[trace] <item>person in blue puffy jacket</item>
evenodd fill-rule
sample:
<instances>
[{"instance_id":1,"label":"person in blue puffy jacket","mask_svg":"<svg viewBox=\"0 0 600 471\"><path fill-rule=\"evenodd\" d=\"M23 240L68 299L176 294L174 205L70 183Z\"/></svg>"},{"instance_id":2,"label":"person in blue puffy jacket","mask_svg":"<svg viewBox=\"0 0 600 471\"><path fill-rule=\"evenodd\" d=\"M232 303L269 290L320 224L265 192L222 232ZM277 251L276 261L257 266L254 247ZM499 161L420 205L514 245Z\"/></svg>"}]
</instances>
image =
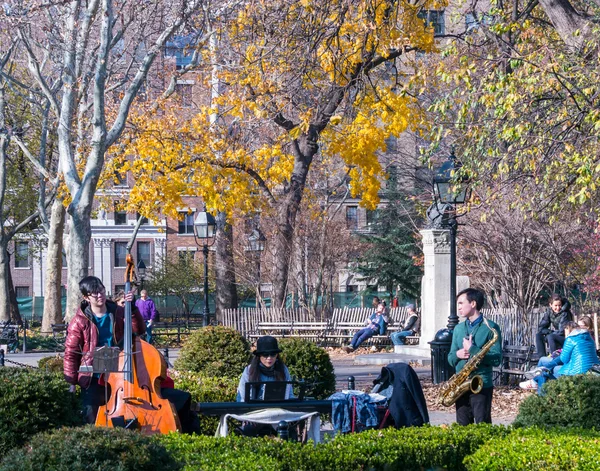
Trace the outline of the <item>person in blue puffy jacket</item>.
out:
<instances>
[{"instance_id":1,"label":"person in blue puffy jacket","mask_svg":"<svg viewBox=\"0 0 600 471\"><path fill-rule=\"evenodd\" d=\"M530 380L520 383L521 388L526 389L532 389L536 388L540 394L543 386L547 381L559 378L561 376L569 376L587 373L591 367L600 362L597 355L595 343L588 329L580 328L577 323L570 321L565 326L565 330L566 338L560 355L545 366L539 368L539 374Z\"/></svg>"}]
</instances>

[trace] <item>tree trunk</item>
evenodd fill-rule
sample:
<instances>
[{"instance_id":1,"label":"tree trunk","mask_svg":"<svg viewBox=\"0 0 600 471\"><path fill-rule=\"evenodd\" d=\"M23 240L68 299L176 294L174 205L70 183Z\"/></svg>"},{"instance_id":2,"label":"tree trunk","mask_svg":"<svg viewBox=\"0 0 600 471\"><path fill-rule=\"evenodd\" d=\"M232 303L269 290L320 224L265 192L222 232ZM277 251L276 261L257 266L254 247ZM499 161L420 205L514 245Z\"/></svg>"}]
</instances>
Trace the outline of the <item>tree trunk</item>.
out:
<instances>
[{"instance_id":1,"label":"tree trunk","mask_svg":"<svg viewBox=\"0 0 600 471\"><path fill-rule=\"evenodd\" d=\"M50 335L52 332L52 324L57 324L62 323L63 315L61 302L63 237L65 218L65 209L62 203L59 199L55 199L52 209L48 239L46 279L44 306L41 331L42 335Z\"/></svg>"},{"instance_id":2,"label":"tree trunk","mask_svg":"<svg viewBox=\"0 0 600 471\"><path fill-rule=\"evenodd\" d=\"M6 251L7 264L8 268L7 273L7 281L9 297L9 309L11 322L20 325L23 323L18 304L11 273L10 268L10 254Z\"/></svg>"},{"instance_id":3,"label":"tree trunk","mask_svg":"<svg viewBox=\"0 0 600 471\"><path fill-rule=\"evenodd\" d=\"M540 0L540 4L544 10L559 35L567 45L579 49L590 36L590 23L584 16L577 12L568 0Z\"/></svg>"},{"instance_id":4,"label":"tree trunk","mask_svg":"<svg viewBox=\"0 0 600 471\"><path fill-rule=\"evenodd\" d=\"M69 241L67 254L68 266L67 307L66 307L65 320L68 322L75 314L79 306L80 298L79 283L84 277L88 275L89 257L89 249L91 237L91 204L85 204L81 201L78 207L69 206Z\"/></svg>"},{"instance_id":5,"label":"tree trunk","mask_svg":"<svg viewBox=\"0 0 600 471\"><path fill-rule=\"evenodd\" d=\"M223 309L236 309L238 305L233 252L233 230L231 225L227 223L225 213L219 212L216 217L217 225L217 229L215 245L216 302L216 316L218 317Z\"/></svg>"},{"instance_id":6,"label":"tree trunk","mask_svg":"<svg viewBox=\"0 0 600 471\"><path fill-rule=\"evenodd\" d=\"M0 241L0 323L4 322L8 322L11 320L10 311L10 299L9 288L10 266L9 262L10 260L7 248L7 242L3 237Z\"/></svg>"},{"instance_id":7,"label":"tree trunk","mask_svg":"<svg viewBox=\"0 0 600 471\"><path fill-rule=\"evenodd\" d=\"M318 137L317 131L311 127L308 133L300 137L294 146L295 160L294 167L290 181L284 191L284 195L277 205L275 242L274 244L273 293L272 306L276 308L284 308L288 285L289 268L291 261L296 218L302 199L307 177L312 160L318 149L317 141Z\"/></svg>"}]
</instances>

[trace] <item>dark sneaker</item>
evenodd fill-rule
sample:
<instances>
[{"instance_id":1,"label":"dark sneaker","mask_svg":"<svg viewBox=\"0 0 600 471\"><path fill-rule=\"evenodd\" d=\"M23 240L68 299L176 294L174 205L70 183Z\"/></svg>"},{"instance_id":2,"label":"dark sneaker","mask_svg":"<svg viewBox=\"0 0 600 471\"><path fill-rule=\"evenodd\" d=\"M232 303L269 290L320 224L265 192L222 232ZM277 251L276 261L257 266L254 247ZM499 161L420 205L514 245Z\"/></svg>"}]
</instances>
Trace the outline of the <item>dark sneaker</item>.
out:
<instances>
[{"instance_id":1,"label":"dark sneaker","mask_svg":"<svg viewBox=\"0 0 600 471\"><path fill-rule=\"evenodd\" d=\"M354 351L354 349L351 345L343 347L343 349L346 353L350 353Z\"/></svg>"}]
</instances>

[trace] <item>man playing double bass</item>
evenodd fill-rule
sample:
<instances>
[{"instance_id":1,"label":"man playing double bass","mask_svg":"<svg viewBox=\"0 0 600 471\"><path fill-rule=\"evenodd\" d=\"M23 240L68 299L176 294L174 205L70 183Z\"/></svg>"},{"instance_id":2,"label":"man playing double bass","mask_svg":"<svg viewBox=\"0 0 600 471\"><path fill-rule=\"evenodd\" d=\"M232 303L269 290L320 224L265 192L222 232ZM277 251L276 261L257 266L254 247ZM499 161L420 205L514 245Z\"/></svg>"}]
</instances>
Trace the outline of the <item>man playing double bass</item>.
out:
<instances>
[{"instance_id":1,"label":"man playing double bass","mask_svg":"<svg viewBox=\"0 0 600 471\"><path fill-rule=\"evenodd\" d=\"M81 387L84 419L86 423L95 424L99 407L106 404L104 382L100 380L100 374L80 371L81 366L92 366L95 349L105 346L121 348L124 334L125 307L119 306L106 298L106 290L101 280L93 276L88 276L78 283L83 300L76 314L68 326L64 357L64 377L70 385L70 392L74 393L77 383ZM191 397L189 393L171 388L161 388L161 395L175 406L184 432L192 432L195 425L190 414ZM135 335L145 334L145 322L133 302L134 298L133 292L127 292L124 300L132 305L132 330Z\"/></svg>"},{"instance_id":2,"label":"man playing double bass","mask_svg":"<svg viewBox=\"0 0 600 471\"><path fill-rule=\"evenodd\" d=\"M91 424L95 423L99 406L106 404L104 386L98 384L101 375L95 373L79 371L81 366L91 367L95 350L103 346L116 347L122 343L124 331L124 308L111 301L107 300L105 287L99 278L92 276L88 276L80 281L79 286L83 299L77 312L69 324L65 343L64 364L64 377L70 385L70 392L74 393L77 383L81 387L82 393L83 413L85 421ZM133 332L138 335L145 333L145 323L137 308L132 306L132 324ZM125 301L132 302L134 298L133 292L125 293Z\"/></svg>"}]
</instances>

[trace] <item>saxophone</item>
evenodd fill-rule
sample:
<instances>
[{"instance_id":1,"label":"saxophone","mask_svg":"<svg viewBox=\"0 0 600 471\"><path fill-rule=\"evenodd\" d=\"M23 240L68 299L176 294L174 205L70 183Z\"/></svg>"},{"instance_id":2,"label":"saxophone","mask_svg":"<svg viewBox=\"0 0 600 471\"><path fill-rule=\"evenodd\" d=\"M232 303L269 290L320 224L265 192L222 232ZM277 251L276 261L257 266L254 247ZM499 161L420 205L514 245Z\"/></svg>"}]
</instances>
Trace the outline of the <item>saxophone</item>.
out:
<instances>
[{"instance_id":1,"label":"saxophone","mask_svg":"<svg viewBox=\"0 0 600 471\"><path fill-rule=\"evenodd\" d=\"M477 369L479 364L491 348L498 338L498 334L496 330L490 327L488 321L484 317L483 321L487 327L492 332L493 336L483 347L480 351L469 359L462 370L454 375L446 382L441 387L441 396L440 400L441 404L447 407L453 404L465 393L469 390L474 394L478 394L483 389L483 378L479 375L475 375L471 377L472 372Z\"/></svg>"}]
</instances>

